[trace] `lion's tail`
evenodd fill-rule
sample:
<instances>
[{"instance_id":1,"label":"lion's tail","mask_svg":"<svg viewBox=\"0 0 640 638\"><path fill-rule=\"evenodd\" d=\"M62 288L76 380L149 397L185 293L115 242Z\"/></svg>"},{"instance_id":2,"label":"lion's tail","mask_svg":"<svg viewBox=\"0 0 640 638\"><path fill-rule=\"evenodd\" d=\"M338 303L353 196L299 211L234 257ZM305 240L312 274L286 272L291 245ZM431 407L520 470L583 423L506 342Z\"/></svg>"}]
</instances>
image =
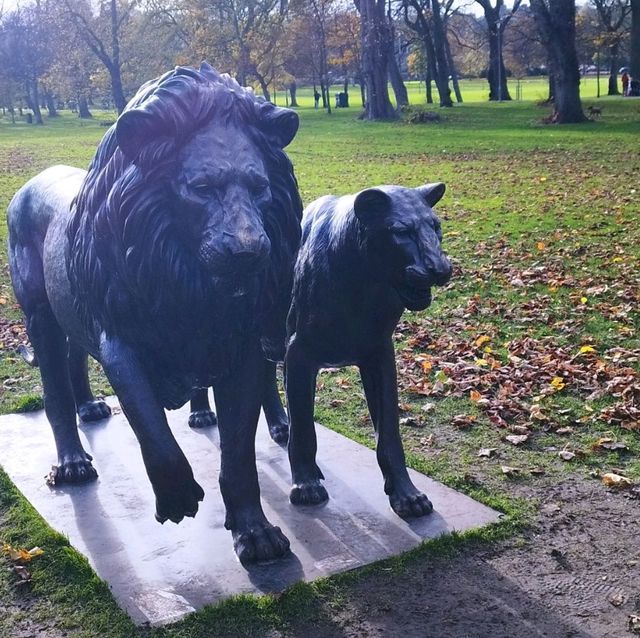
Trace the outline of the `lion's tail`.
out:
<instances>
[{"instance_id":1,"label":"lion's tail","mask_svg":"<svg viewBox=\"0 0 640 638\"><path fill-rule=\"evenodd\" d=\"M26 345L22 344L17 348L18 355L19 353L26 363L32 367L38 367L38 360L36 355L32 348Z\"/></svg>"}]
</instances>

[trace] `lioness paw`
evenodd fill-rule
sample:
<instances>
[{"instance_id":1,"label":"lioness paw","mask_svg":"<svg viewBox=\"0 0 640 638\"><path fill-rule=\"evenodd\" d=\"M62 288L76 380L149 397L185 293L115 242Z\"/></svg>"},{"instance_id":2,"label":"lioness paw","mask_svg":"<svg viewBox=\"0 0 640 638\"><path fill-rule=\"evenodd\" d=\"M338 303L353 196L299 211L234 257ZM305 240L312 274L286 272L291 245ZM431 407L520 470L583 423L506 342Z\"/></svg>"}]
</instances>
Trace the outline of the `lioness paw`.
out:
<instances>
[{"instance_id":1,"label":"lioness paw","mask_svg":"<svg viewBox=\"0 0 640 638\"><path fill-rule=\"evenodd\" d=\"M290 493L290 502L295 505L318 505L328 501L329 497L326 488L317 480L313 480L294 484Z\"/></svg>"},{"instance_id":2,"label":"lioness paw","mask_svg":"<svg viewBox=\"0 0 640 638\"><path fill-rule=\"evenodd\" d=\"M399 493L393 493L389 495L390 504L395 513L399 516L403 518L420 517L428 514L433 511L433 506L427 496L416 490L415 492L398 494Z\"/></svg>"},{"instance_id":3,"label":"lioness paw","mask_svg":"<svg viewBox=\"0 0 640 638\"><path fill-rule=\"evenodd\" d=\"M156 487L154 489L156 493L156 512L155 517L158 522L163 523L169 520L175 523L179 523L185 517L195 517L199 507L198 503L204 499L204 491L201 487L193 478L182 484L182 489L167 489L161 490Z\"/></svg>"},{"instance_id":4,"label":"lioness paw","mask_svg":"<svg viewBox=\"0 0 640 638\"><path fill-rule=\"evenodd\" d=\"M234 549L241 563L245 564L272 560L283 556L290 550L290 543L279 527L266 523L262 523L251 527L248 530L233 532Z\"/></svg>"}]
</instances>

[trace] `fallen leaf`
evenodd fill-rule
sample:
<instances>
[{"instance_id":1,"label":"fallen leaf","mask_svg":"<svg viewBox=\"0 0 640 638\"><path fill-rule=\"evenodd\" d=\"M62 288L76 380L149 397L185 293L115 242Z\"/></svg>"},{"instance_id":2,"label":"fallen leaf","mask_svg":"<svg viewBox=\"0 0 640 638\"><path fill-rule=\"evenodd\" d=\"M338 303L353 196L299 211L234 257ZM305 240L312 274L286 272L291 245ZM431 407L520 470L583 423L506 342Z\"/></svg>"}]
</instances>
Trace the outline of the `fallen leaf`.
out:
<instances>
[{"instance_id":1,"label":"fallen leaf","mask_svg":"<svg viewBox=\"0 0 640 638\"><path fill-rule=\"evenodd\" d=\"M561 377L554 377L550 383L557 391L562 390L566 385L563 378Z\"/></svg>"},{"instance_id":2,"label":"fallen leaf","mask_svg":"<svg viewBox=\"0 0 640 638\"><path fill-rule=\"evenodd\" d=\"M556 430L556 434L564 435L565 434L570 434L574 433L575 429L569 426L565 426L567 427L563 427Z\"/></svg>"},{"instance_id":3,"label":"fallen leaf","mask_svg":"<svg viewBox=\"0 0 640 638\"><path fill-rule=\"evenodd\" d=\"M598 451L604 449L612 451L621 450L627 450L628 446L625 444L608 437L603 437L599 439L591 446L594 451Z\"/></svg>"},{"instance_id":4,"label":"fallen leaf","mask_svg":"<svg viewBox=\"0 0 640 638\"><path fill-rule=\"evenodd\" d=\"M545 469L541 467L534 467L529 469L530 474L535 475L541 475L545 474Z\"/></svg>"},{"instance_id":5,"label":"fallen leaf","mask_svg":"<svg viewBox=\"0 0 640 638\"><path fill-rule=\"evenodd\" d=\"M435 403L430 402L426 402L421 408L421 410L427 413L432 411L436 407Z\"/></svg>"},{"instance_id":6,"label":"fallen leaf","mask_svg":"<svg viewBox=\"0 0 640 638\"><path fill-rule=\"evenodd\" d=\"M22 583L30 581L32 576L30 571L26 568L22 566L17 565L13 567L14 572L21 578Z\"/></svg>"},{"instance_id":7,"label":"fallen leaf","mask_svg":"<svg viewBox=\"0 0 640 638\"><path fill-rule=\"evenodd\" d=\"M609 487L613 487L623 489L633 486L633 482L628 478L615 473L607 473L602 476L602 481L605 486Z\"/></svg>"},{"instance_id":8,"label":"fallen leaf","mask_svg":"<svg viewBox=\"0 0 640 638\"><path fill-rule=\"evenodd\" d=\"M416 428L422 428L426 425L415 417L404 417L399 420L399 425Z\"/></svg>"},{"instance_id":9,"label":"fallen leaf","mask_svg":"<svg viewBox=\"0 0 640 638\"><path fill-rule=\"evenodd\" d=\"M497 452L497 448L481 448L478 452L477 456L480 457L486 457L488 458L492 456Z\"/></svg>"},{"instance_id":10,"label":"fallen leaf","mask_svg":"<svg viewBox=\"0 0 640 638\"><path fill-rule=\"evenodd\" d=\"M529 434L517 435L511 434L513 435L508 435L504 437L506 441L516 446L520 445L528 440Z\"/></svg>"},{"instance_id":11,"label":"fallen leaf","mask_svg":"<svg viewBox=\"0 0 640 638\"><path fill-rule=\"evenodd\" d=\"M460 414L453 417L452 424L455 427L462 430L465 430L470 428L476 420L475 416Z\"/></svg>"},{"instance_id":12,"label":"fallen leaf","mask_svg":"<svg viewBox=\"0 0 640 638\"><path fill-rule=\"evenodd\" d=\"M490 337L486 335L481 335L476 339L474 343L476 347L480 348L481 347L485 344L491 341Z\"/></svg>"},{"instance_id":13,"label":"fallen leaf","mask_svg":"<svg viewBox=\"0 0 640 638\"><path fill-rule=\"evenodd\" d=\"M620 593L614 593L616 594L612 594L608 599L608 603L609 601L613 606L618 607L624 604L625 600L624 595Z\"/></svg>"},{"instance_id":14,"label":"fallen leaf","mask_svg":"<svg viewBox=\"0 0 640 638\"><path fill-rule=\"evenodd\" d=\"M482 397L481 393L475 390L471 390L470 393L470 400L474 402L479 402L482 398Z\"/></svg>"},{"instance_id":15,"label":"fallen leaf","mask_svg":"<svg viewBox=\"0 0 640 638\"><path fill-rule=\"evenodd\" d=\"M507 476L512 476L516 475L520 473L520 469L515 467L504 465L502 465L501 468L502 473Z\"/></svg>"},{"instance_id":16,"label":"fallen leaf","mask_svg":"<svg viewBox=\"0 0 640 638\"><path fill-rule=\"evenodd\" d=\"M585 345L580 348L579 353L581 354L596 353L596 349L589 345Z\"/></svg>"},{"instance_id":17,"label":"fallen leaf","mask_svg":"<svg viewBox=\"0 0 640 638\"><path fill-rule=\"evenodd\" d=\"M576 455L575 453L569 450L562 450L558 452L558 455L562 460L567 461L571 461Z\"/></svg>"},{"instance_id":18,"label":"fallen leaf","mask_svg":"<svg viewBox=\"0 0 640 638\"><path fill-rule=\"evenodd\" d=\"M628 627L629 631L636 634L640 634L640 615L630 614L628 621Z\"/></svg>"}]
</instances>

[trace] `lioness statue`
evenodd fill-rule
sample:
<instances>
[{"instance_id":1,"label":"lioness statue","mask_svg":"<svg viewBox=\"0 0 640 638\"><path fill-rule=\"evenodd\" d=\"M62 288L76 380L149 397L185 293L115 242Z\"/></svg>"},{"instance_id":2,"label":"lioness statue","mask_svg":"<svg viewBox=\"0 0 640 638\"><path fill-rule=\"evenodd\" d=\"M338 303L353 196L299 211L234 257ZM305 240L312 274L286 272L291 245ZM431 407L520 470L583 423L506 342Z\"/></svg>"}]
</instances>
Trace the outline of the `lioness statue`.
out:
<instances>
[{"instance_id":1,"label":"lioness statue","mask_svg":"<svg viewBox=\"0 0 640 638\"><path fill-rule=\"evenodd\" d=\"M290 544L280 530L268 523L261 507L254 446L267 358L282 359L295 253L299 244L302 206L291 164L282 149L290 143L298 128L297 114L254 97L253 92L204 64L199 70L179 67L142 87L101 142L88 172L65 166L50 168L34 178L13 197L8 213L10 266L16 296L26 315L27 330L41 369L46 413L54 432L58 455L57 479L76 483L97 475L77 435L75 409L104 412L85 388L87 351L101 363L139 442L145 466L156 497L156 520L177 522L196 513L204 493L169 428L163 408L174 409L188 401L199 388L214 387L218 412L222 460L220 485L227 512L225 526L232 531L236 552L242 561L268 559L285 554Z\"/></svg>"},{"instance_id":2,"label":"lioness statue","mask_svg":"<svg viewBox=\"0 0 640 638\"><path fill-rule=\"evenodd\" d=\"M370 413L377 436L377 457L384 479L384 488L394 512L403 517L422 516L432 511L432 503L413 484L408 474L399 429L396 371L392 334L404 310L423 310L431 304L431 286L447 284L452 272L451 264L441 249L442 234L439 221L432 209L445 193L445 184L435 183L412 189L395 186L382 186L344 197L323 196L304 210L302 243L295 267L293 300L288 319L288 345L285 362L287 399L290 419L289 455L293 482L290 499L293 504L319 504L329 497L320 480L324 478L316 462L317 443L314 424L314 398L318 368L356 364L359 368Z\"/></svg>"}]
</instances>

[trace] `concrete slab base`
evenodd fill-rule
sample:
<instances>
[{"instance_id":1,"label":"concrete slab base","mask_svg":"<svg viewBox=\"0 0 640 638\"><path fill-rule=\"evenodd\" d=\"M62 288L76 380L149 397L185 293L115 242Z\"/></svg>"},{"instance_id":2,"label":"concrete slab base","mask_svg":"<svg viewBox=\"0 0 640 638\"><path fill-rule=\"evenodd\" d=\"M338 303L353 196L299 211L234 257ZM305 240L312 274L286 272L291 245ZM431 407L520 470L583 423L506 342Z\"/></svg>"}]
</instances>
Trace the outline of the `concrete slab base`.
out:
<instances>
[{"instance_id":1,"label":"concrete slab base","mask_svg":"<svg viewBox=\"0 0 640 638\"><path fill-rule=\"evenodd\" d=\"M280 527L290 540L292 552L288 558L244 569L234 554L230 533L223 528L224 509L218 486L219 442L217 429L194 431L187 426L188 408L168 413L170 425L206 494L198 515L177 525L168 522L161 526L154 519L154 496L145 472L137 442L125 419L116 406L116 415L99 423L79 426L84 447L92 455L100 479L84 486L48 487L43 478L56 459L53 437L43 412L0 417L0 464L19 489L52 527L68 537L71 544L87 557L99 576L108 582L117 601L135 622L156 625L176 621L189 612L236 594L276 592L299 580L309 581L396 555L443 533L481 526L498 520L500 514L412 470L412 479L431 499L436 510L425 518L403 521L390 510L374 451L318 425L318 459L331 500L324 506L301 508L289 504L290 474L286 451L271 441L263 418L258 428L257 459L264 510L269 520Z\"/></svg>"}]
</instances>

